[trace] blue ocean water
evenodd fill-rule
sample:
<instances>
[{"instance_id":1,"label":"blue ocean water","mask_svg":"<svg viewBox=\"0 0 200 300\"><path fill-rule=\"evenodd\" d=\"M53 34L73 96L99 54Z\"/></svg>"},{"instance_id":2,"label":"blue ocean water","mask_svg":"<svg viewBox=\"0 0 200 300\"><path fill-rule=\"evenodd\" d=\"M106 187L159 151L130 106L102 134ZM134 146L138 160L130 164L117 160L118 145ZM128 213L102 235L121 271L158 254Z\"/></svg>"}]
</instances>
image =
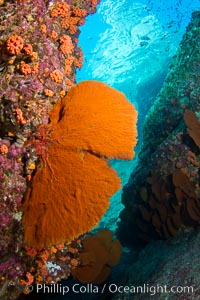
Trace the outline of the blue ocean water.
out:
<instances>
[{"instance_id":1,"label":"blue ocean water","mask_svg":"<svg viewBox=\"0 0 200 300\"><path fill-rule=\"evenodd\" d=\"M141 141L143 121L156 96L160 89L167 74L171 60L176 51L187 26L191 18L192 11L200 8L199 0L140 0L136 1L130 0L102 0L97 9L97 13L88 17L86 23L81 29L79 44L82 48L84 53L84 63L83 67L77 74L77 82L88 79L100 80L125 93L126 97L136 106L139 112L138 125L138 141ZM124 207L121 203L121 190L112 197L110 207L100 223L99 227L105 227L115 230L116 225L120 211ZM123 185L127 183L128 179L136 164L137 158L130 162L118 161L111 161L111 164L117 171L122 180Z\"/></svg>"}]
</instances>

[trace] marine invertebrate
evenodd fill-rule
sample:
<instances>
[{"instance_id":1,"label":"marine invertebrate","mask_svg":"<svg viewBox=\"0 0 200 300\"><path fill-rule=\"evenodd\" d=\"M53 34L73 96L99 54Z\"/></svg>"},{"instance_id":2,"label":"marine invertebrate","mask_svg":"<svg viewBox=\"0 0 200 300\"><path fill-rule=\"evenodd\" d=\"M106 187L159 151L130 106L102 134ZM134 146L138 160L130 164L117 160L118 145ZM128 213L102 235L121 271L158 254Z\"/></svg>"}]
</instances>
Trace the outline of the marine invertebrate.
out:
<instances>
[{"instance_id":1,"label":"marine invertebrate","mask_svg":"<svg viewBox=\"0 0 200 300\"><path fill-rule=\"evenodd\" d=\"M0 152L1 154L5 154L8 153L8 146L4 144L3 143L0 147Z\"/></svg>"},{"instance_id":2,"label":"marine invertebrate","mask_svg":"<svg viewBox=\"0 0 200 300\"><path fill-rule=\"evenodd\" d=\"M88 14L87 13L85 9L81 9L78 7L74 7L73 10L73 14L78 17L84 17Z\"/></svg>"},{"instance_id":3,"label":"marine invertebrate","mask_svg":"<svg viewBox=\"0 0 200 300\"><path fill-rule=\"evenodd\" d=\"M184 120L188 128L187 127L187 131L190 136L193 140L199 149L200 147L200 121L194 112L190 111L191 110L186 110L186 111L184 115Z\"/></svg>"},{"instance_id":4,"label":"marine invertebrate","mask_svg":"<svg viewBox=\"0 0 200 300\"><path fill-rule=\"evenodd\" d=\"M44 89L44 94L49 97L51 97L55 94L54 93L53 91L48 89Z\"/></svg>"},{"instance_id":5,"label":"marine invertebrate","mask_svg":"<svg viewBox=\"0 0 200 300\"><path fill-rule=\"evenodd\" d=\"M8 54L15 55L19 54L22 49L24 44L24 40L20 36L16 35L12 35L7 39L6 44L6 49Z\"/></svg>"},{"instance_id":6,"label":"marine invertebrate","mask_svg":"<svg viewBox=\"0 0 200 300\"><path fill-rule=\"evenodd\" d=\"M22 73L22 74L27 75L31 74L32 70L31 71L31 66L29 64L23 63L22 65L21 63L21 68L20 69Z\"/></svg>"},{"instance_id":7,"label":"marine invertebrate","mask_svg":"<svg viewBox=\"0 0 200 300\"><path fill-rule=\"evenodd\" d=\"M54 30L53 29L50 35L50 36L52 39L56 39L58 36L57 32Z\"/></svg>"},{"instance_id":8,"label":"marine invertebrate","mask_svg":"<svg viewBox=\"0 0 200 300\"><path fill-rule=\"evenodd\" d=\"M183 170L177 169L167 176L162 176L158 173L152 172L150 176L143 187L146 191L146 198L142 199L140 194L136 191L136 202L133 207L131 212L134 216L128 216L128 218L131 222L134 228L134 235L137 241L144 243L146 243L152 239L168 239L174 237L179 229L184 226L189 226L194 227L200 224L199 193L199 187L196 187L194 182L190 180L187 174L183 174Z\"/></svg>"},{"instance_id":9,"label":"marine invertebrate","mask_svg":"<svg viewBox=\"0 0 200 300\"><path fill-rule=\"evenodd\" d=\"M23 219L25 243L36 246L47 246L73 240L76 237L88 231L97 224L109 206L109 197L120 188L120 180L115 172L108 164L108 159L114 158L125 159L133 158L137 132L136 127L137 113L133 105L128 102L123 94L100 82L94 81L84 81L71 88L67 96L58 102L50 114L51 123L47 127L52 129L47 147L47 158L37 170L31 185L27 191L23 207L24 215ZM79 216L77 219L77 211Z\"/></svg>"},{"instance_id":10,"label":"marine invertebrate","mask_svg":"<svg viewBox=\"0 0 200 300\"><path fill-rule=\"evenodd\" d=\"M112 232L106 229L102 229L94 236L89 236L84 239L82 243L83 244L83 248L79 255L80 264L72 272L73 277L83 283L92 283L101 284L107 278L110 273L111 267L116 265L119 261L121 256L122 250L119 240L112 240L113 236Z\"/></svg>"},{"instance_id":11,"label":"marine invertebrate","mask_svg":"<svg viewBox=\"0 0 200 300\"><path fill-rule=\"evenodd\" d=\"M74 46L73 45L71 37L67 35L62 35L60 39L61 47L60 45L60 50L63 54L70 55L72 54Z\"/></svg>"},{"instance_id":12,"label":"marine invertebrate","mask_svg":"<svg viewBox=\"0 0 200 300\"><path fill-rule=\"evenodd\" d=\"M54 70L54 71L50 73L50 76L52 80L58 83L59 83L63 80L63 76L62 72L58 70Z\"/></svg>"},{"instance_id":13,"label":"marine invertebrate","mask_svg":"<svg viewBox=\"0 0 200 300\"><path fill-rule=\"evenodd\" d=\"M27 119L26 121L25 118L23 116L22 110L20 108L16 108L15 110L15 114L17 123L21 123L23 125L27 123Z\"/></svg>"},{"instance_id":14,"label":"marine invertebrate","mask_svg":"<svg viewBox=\"0 0 200 300\"><path fill-rule=\"evenodd\" d=\"M45 24L41 24L40 27L41 33L44 34L47 32L47 28Z\"/></svg>"},{"instance_id":15,"label":"marine invertebrate","mask_svg":"<svg viewBox=\"0 0 200 300\"><path fill-rule=\"evenodd\" d=\"M31 44L29 43L30 44L26 44L23 49L26 54L31 54L33 52L33 48Z\"/></svg>"},{"instance_id":16,"label":"marine invertebrate","mask_svg":"<svg viewBox=\"0 0 200 300\"><path fill-rule=\"evenodd\" d=\"M70 9L70 5L64 2L58 2L57 5L57 7L52 10L51 15L53 18L59 16L65 17L68 16L69 11Z\"/></svg>"}]
</instances>

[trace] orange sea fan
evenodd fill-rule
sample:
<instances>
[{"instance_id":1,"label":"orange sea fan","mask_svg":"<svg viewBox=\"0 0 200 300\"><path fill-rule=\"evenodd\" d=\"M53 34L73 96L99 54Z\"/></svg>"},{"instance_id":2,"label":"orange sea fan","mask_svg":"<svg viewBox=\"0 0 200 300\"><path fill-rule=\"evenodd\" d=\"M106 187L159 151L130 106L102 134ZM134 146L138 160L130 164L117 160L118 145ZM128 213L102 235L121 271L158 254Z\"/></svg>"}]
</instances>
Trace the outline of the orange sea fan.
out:
<instances>
[{"instance_id":1,"label":"orange sea fan","mask_svg":"<svg viewBox=\"0 0 200 300\"><path fill-rule=\"evenodd\" d=\"M58 102L50 113L51 122L48 126L52 129L47 157L42 161L36 172L30 187L28 187L23 207L24 214L23 218L25 243L35 246L48 246L72 240L76 237L92 229L99 221L109 206L109 199L120 187L120 180L116 173L108 164L109 158L130 159L134 156L133 148L136 143L136 127L137 113L133 105L128 102L123 94L100 82L94 81L84 81L71 88L67 96Z\"/></svg>"},{"instance_id":2,"label":"orange sea fan","mask_svg":"<svg viewBox=\"0 0 200 300\"><path fill-rule=\"evenodd\" d=\"M95 236L91 236L87 237L83 240L83 248L81 253L79 253L80 265L72 271L73 277L78 280L82 283L90 283L101 284L107 278L111 271L111 267L117 265L121 257L122 251L122 247L119 240L113 240L113 233L106 229L101 229Z\"/></svg>"},{"instance_id":3,"label":"orange sea fan","mask_svg":"<svg viewBox=\"0 0 200 300\"><path fill-rule=\"evenodd\" d=\"M136 144L137 129L136 128L137 112L132 104L128 102L124 94L112 88L101 82L89 80L80 83L71 89L68 94L59 104L58 110L63 112L59 115L58 113L54 114L57 108L53 109L51 115L51 120L55 122L56 128L52 137L63 136L63 128L66 128L66 136L68 145L77 149L83 149L83 151L89 151L98 156L103 156L109 159L115 158L120 159L132 159L134 155L133 149ZM61 121L55 118L59 116Z\"/></svg>"}]
</instances>

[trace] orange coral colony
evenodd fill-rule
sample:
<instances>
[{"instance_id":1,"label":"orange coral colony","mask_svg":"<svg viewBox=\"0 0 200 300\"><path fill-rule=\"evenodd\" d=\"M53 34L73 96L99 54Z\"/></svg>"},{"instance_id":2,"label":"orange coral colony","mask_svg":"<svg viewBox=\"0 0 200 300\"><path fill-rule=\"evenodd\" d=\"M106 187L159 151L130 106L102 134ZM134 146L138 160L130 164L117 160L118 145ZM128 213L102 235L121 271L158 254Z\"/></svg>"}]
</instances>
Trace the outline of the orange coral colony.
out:
<instances>
[{"instance_id":1,"label":"orange coral colony","mask_svg":"<svg viewBox=\"0 0 200 300\"><path fill-rule=\"evenodd\" d=\"M108 159L114 158L123 159L131 159L134 155L133 148L136 144L137 129L136 129L137 113L133 105L129 103L123 94L101 82L95 81L84 81L71 88L66 96L56 104L50 114L50 124L46 125L50 130L49 141L46 146L45 156L41 155L41 162L38 167L31 183L27 190L23 206L24 242L33 246L48 246L72 240L76 237L92 229L99 221L109 206L109 199L120 187L120 180L115 171L108 165Z\"/></svg>"},{"instance_id":2,"label":"orange coral colony","mask_svg":"<svg viewBox=\"0 0 200 300\"><path fill-rule=\"evenodd\" d=\"M6 49L8 53L12 55L16 55L19 54L22 49L24 44L24 40L19 36L15 35L11 35L13 36L10 36L6 42Z\"/></svg>"},{"instance_id":3,"label":"orange coral colony","mask_svg":"<svg viewBox=\"0 0 200 300\"><path fill-rule=\"evenodd\" d=\"M194 112L190 111L191 110L186 110L185 115L184 113L184 118L185 122L188 127L187 132L188 130L188 133L198 147L200 147L200 121Z\"/></svg>"}]
</instances>

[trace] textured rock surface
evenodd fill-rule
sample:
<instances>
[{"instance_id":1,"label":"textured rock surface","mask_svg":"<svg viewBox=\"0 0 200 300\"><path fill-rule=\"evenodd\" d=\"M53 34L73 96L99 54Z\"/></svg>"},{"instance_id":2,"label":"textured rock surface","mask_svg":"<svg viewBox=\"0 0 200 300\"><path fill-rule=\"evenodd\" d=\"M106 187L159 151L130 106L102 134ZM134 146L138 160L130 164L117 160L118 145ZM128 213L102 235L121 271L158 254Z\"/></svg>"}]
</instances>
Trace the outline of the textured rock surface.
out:
<instances>
[{"instance_id":1,"label":"textured rock surface","mask_svg":"<svg viewBox=\"0 0 200 300\"><path fill-rule=\"evenodd\" d=\"M199 176L200 164L199 133L200 90L199 86L200 78L200 72L199 65L200 61L198 43L200 36L200 29L199 24L200 12L195 12L181 43L178 51L172 62L170 71L160 92L153 106L150 110L146 118L144 126L143 141L139 155L140 159L136 168L123 192L122 200L125 206L124 210L121 214L121 221L118 232L124 242L134 242L139 240L145 243L152 239L160 238L165 239L175 236L176 232L183 226L196 227L200 222L200 199ZM127 232L127 238L123 233Z\"/></svg>"},{"instance_id":2,"label":"textured rock surface","mask_svg":"<svg viewBox=\"0 0 200 300\"><path fill-rule=\"evenodd\" d=\"M52 263L52 255L58 262L60 254L69 252L69 246L59 245L59 249L53 248L39 250L24 247L22 221L22 199L28 183L31 179L36 167L39 155L43 152L48 139L43 139L44 133L39 125L48 123L49 113L53 106L75 83L75 70L82 67L83 53L78 45L79 26L83 25L87 15L95 12L99 0L74 1L68 0L59 2L44 0L9 0L0 2L0 208L0 251L0 297L7 299L15 299L21 291L28 292L28 285L34 282L44 280L56 265ZM70 271L66 263L62 261L57 267L56 276L52 279L68 278ZM77 253L80 244L75 242L76 246L70 249ZM28 146L26 142L30 137L34 139ZM46 268L50 261L50 269Z\"/></svg>"},{"instance_id":3,"label":"textured rock surface","mask_svg":"<svg viewBox=\"0 0 200 300\"><path fill-rule=\"evenodd\" d=\"M52 293L48 294L40 293L31 293L28 297L20 298L20 300L24 299L37 300L59 300L64 299L77 300L75 299L84 300L130 300L148 300L152 298L158 300L200 300L200 289L199 264L200 256L199 252L200 234L200 229L181 232L177 237L170 241L153 241L141 250L137 251L131 251L124 247L123 256L119 265L113 269L111 275L105 283L106 285L104 293L101 293L104 285L98 285L98 293L91 292L91 289L84 293L75 293L71 291L74 284L80 284L76 281L68 281L61 283L65 286L69 287L70 292L64 296L60 293ZM130 290L139 287L146 287L152 290L146 293L110 292L115 290L115 286L123 288L127 286ZM172 287L179 287L179 293L168 293ZM160 293L161 287L166 287L167 292ZM78 287L88 287L82 284ZM185 288L185 291L181 292L181 288ZM159 286L158 290L153 291ZM190 290L186 290L189 286Z\"/></svg>"},{"instance_id":4,"label":"textured rock surface","mask_svg":"<svg viewBox=\"0 0 200 300\"><path fill-rule=\"evenodd\" d=\"M113 282L119 285L131 287L146 286L146 290L151 287L151 292L135 293L129 293L117 294L106 299L137 299L148 300L152 298L158 300L168 299L173 300L178 299L183 300L196 300L200 299L200 287L199 264L200 256L199 252L200 234L200 230L199 228L195 230L191 230L180 233L177 237L170 241L156 241L149 244L141 251L136 254L130 252L128 257L126 253L126 261L121 266L121 270L116 268L116 278ZM179 287L179 294L177 291L173 293L169 290L173 287ZM167 293L161 291L166 284ZM155 290L155 296L153 291L159 286L158 290ZM192 287L191 290L187 290L187 287ZM180 290L185 287L185 290Z\"/></svg>"}]
</instances>

